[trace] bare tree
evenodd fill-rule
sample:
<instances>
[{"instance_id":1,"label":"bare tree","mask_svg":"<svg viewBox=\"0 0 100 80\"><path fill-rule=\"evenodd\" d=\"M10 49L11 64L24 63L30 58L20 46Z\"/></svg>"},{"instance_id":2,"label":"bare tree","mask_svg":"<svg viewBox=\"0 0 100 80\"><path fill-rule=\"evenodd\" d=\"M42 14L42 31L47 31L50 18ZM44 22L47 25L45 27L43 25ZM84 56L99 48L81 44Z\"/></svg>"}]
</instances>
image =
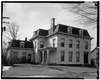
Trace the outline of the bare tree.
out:
<instances>
[{"instance_id":1,"label":"bare tree","mask_svg":"<svg viewBox=\"0 0 100 80\"><path fill-rule=\"evenodd\" d=\"M4 33L5 38L7 38L10 42L12 39L16 39L22 34L19 34L19 25L17 25L17 24L13 22L14 23L7 24L7 30L5 34Z\"/></svg>"},{"instance_id":2,"label":"bare tree","mask_svg":"<svg viewBox=\"0 0 100 80\"><path fill-rule=\"evenodd\" d=\"M94 1L90 2L80 3L75 3L65 4L64 8L62 9L67 10L78 15L79 16L77 20L75 21L81 24L89 26L92 25L96 26L97 22L97 5L96 7L97 3L98 2L92 2Z\"/></svg>"}]
</instances>

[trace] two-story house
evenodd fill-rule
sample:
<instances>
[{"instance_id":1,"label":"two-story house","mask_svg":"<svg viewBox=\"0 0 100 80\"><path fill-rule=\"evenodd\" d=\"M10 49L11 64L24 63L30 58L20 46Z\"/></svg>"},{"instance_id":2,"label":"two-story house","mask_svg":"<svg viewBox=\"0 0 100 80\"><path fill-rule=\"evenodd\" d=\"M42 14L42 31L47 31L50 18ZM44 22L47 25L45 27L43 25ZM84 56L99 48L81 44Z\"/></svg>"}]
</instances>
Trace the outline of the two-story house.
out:
<instances>
[{"instance_id":1,"label":"two-story house","mask_svg":"<svg viewBox=\"0 0 100 80\"><path fill-rule=\"evenodd\" d=\"M51 21L51 26L49 30L39 29L36 31L34 31L33 36L30 40L33 42L35 54L35 61L36 63L45 64L90 64L91 60L90 62L91 45L91 40L94 38L90 37L90 36L87 30L79 28L72 27L67 25L59 24L55 25L55 18L52 18Z\"/></svg>"}]
</instances>

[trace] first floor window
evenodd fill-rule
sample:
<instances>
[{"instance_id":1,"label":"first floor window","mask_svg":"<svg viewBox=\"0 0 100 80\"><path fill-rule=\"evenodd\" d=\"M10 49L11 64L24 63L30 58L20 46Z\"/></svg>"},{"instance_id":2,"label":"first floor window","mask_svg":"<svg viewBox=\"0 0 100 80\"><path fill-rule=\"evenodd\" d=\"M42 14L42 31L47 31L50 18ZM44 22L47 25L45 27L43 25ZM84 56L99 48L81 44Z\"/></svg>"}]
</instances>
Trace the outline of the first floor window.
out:
<instances>
[{"instance_id":1,"label":"first floor window","mask_svg":"<svg viewBox=\"0 0 100 80\"><path fill-rule=\"evenodd\" d=\"M76 62L79 62L80 60L80 53L78 52L76 52Z\"/></svg>"},{"instance_id":2,"label":"first floor window","mask_svg":"<svg viewBox=\"0 0 100 80\"><path fill-rule=\"evenodd\" d=\"M14 52L14 58L18 58L18 52Z\"/></svg>"},{"instance_id":3,"label":"first floor window","mask_svg":"<svg viewBox=\"0 0 100 80\"><path fill-rule=\"evenodd\" d=\"M69 55L69 62L72 62L72 54L73 54L70 50Z\"/></svg>"},{"instance_id":4,"label":"first floor window","mask_svg":"<svg viewBox=\"0 0 100 80\"><path fill-rule=\"evenodd\" d=\"M22 62L25 63L26 61L26 52L23 52L22 55Z\"/></svg>"},{"instance_id":5,"label":"first floor window","mask_svg":"<svg viewBox=\"0 0 100 80\"><path fill-rule=\"evenodd\" d=\"M64 57L65 53L64 51L61 51L61 61L64 61Z\"/></svg>"}]
</instances>

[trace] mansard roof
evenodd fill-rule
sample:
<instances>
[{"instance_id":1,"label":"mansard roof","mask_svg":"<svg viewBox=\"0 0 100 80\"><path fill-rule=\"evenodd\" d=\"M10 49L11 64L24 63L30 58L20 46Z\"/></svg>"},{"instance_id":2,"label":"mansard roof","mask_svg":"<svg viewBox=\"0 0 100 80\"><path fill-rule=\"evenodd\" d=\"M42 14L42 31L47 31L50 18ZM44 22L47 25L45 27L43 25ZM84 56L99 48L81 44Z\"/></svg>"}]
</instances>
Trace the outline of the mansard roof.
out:
<instances>
[{"instance_id":1,"label":"mansard roof","mask_svg":"<svg viewBox=\"0 0 100 80\"><path fill-rule=\"evenodd\" d=\"M83 29L70 26L61 24L57 24L60 26L59 27L58 31L66 33L68 33L68 27L71 27L72 29L72 34L75 35L79 35L79 30L83 30L83 36L90 37L90 36L87 30Z\"/></svg>"},{"instance_id":2,"label":"mansard roof","mask_svg":"<svg viewBox=\"0 0 100 80\"><path fill-rule=\"evenodd\" d=\"M19 40L12 40L9 47L12 47L17 48L15 47L20 48L20 42L24 42L24 48L33 48L33 43L29 41Z\"/></svg>"},{"instance_id":3,"label":"mansard roof","mask_svg":"<svg viewBox=\"0 0 100 80\"><path fill-rule=\"evenodd\" d=\"M68 28L71 27L72 29L72 34L75 35L79 35L80 37L79 30L83 30L83 36L86 37L90 37L90 36L87 30L86 29L78 28L66 25L60 24L58 24L56 25L52 28L53 29L53 33L51 31L49 34L49 32L51 29L51 27L49 30L41 29L36 30L38 31L33 31L35 32L35 36L34 34L33 38L37 36L42 36L46 37L46 36L50 35L56 32L61 32L69 34L68 32Z\"/></svg>"}]
</instances>

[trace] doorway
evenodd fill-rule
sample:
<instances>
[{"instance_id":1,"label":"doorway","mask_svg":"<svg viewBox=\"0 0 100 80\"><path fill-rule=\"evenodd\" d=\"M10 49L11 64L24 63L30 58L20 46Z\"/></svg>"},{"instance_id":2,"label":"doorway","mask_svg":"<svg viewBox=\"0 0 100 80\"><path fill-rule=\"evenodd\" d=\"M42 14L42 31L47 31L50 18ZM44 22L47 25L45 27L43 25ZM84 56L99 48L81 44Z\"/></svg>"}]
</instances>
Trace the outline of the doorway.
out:
<instances>
[{"instance_id":1,"label":"doorway","mask_svg":"<svg viewBox=\"0 0 100 80\"><path fill-rule=\"evenodd\" d=\"M31 63L31 54L28 54L28 63Z\"/></svg>"},{"instance_id":2,"label":"doorway","mask_svg":"<svg viewBox=\"0 0 100 80\"><path fill-rule=\"evenodd\" d=\"M88 52L84 52L84 64L88 64Z\"/></svg>"}]
</instances>

